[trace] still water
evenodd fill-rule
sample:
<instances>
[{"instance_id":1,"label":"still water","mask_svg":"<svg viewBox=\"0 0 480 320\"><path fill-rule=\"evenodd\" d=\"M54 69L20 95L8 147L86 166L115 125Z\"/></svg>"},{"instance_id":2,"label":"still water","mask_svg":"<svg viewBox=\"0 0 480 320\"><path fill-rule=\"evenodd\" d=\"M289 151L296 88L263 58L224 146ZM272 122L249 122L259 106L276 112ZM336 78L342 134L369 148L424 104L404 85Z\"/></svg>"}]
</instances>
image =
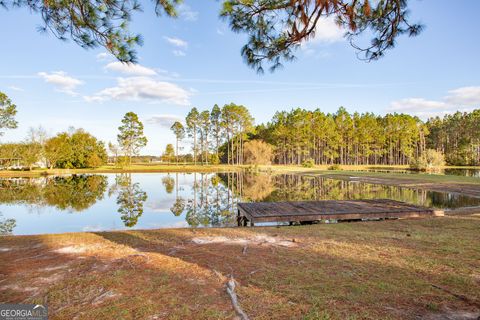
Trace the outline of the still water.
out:
<instances>
[{"instance_id":1,"label":"still water","mask_svg":"<svg viewBox=\"0 0 480 320\"><path fill-rule=\"evenodd\" d=\"M386 168L380 167L376 168L374 167L369 169L359 170L358 171L376 172L389 173L394 173L417 174L424 174L445 175L464 176L469 177L480 178L480 169L474 169L454 168L440 169L442 170L431 172L425 172L413 170L406 169Z\"/></svg>"},{"instance_id":2,"label":"still water","mask_svg":"<svg viewBox=\"0 0 480 320\"><path fill-rule=\"evenodd\" d=\"M166 174L162 173L140 174L76 175L34 178L8 178L0 179L0 233L27 234L36 234L127 229L142 229L178 227L230 226L235 224L236 203L242 201L272 201L364 199L387 198L430 207L443 208L452 208L468 206L480 206L480 199L455 194L427 191L405 188L290 174L275 175L244 173L176 173Z\"/></svg>"}]
</instances>

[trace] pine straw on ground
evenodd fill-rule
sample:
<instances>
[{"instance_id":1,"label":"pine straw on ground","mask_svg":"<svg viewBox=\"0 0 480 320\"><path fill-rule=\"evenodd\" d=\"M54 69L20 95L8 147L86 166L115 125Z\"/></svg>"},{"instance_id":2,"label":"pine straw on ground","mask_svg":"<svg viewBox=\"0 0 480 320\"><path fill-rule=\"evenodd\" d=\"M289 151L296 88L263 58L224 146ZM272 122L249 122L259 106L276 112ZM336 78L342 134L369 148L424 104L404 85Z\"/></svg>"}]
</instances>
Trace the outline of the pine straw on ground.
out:
<instances>
[{"instance_id":1,"label":"pine straw on ground","mask_svg":"<svg viewBox=\"0 0 480 320\"><path fill-rule=\"evenodd\" d=\"M454 217L291 227L203 229L180 229L89 233L31 236L0 237L0 303L47 303L51 319L232 319L236 316L225 286L232 275L236 282L235 290L242 309L252 319L476 319L480 314L480 216L471 215Z\"/></svg>"}]
</instances>

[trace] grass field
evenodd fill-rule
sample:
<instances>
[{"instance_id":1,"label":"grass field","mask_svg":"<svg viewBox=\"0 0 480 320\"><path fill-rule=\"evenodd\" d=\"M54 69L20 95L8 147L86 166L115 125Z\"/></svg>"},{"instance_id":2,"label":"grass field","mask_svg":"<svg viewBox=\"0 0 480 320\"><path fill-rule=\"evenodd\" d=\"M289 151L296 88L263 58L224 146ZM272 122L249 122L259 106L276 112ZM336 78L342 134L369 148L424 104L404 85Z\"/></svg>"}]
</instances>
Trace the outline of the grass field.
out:
<instances>
[{"instance_id":1,"label":"grass field","mask_svg":"<svg viewBox=\"0 0 480 320\"><path fill-rule=\"evenodd\" d=\"M179 229L0 237L0 302L47 303L53 319L235 319L235 314L225 288L226 282L233 276L237 284L236 291L241 306L251 319L453 319L476 319L480 314L480 215L424 219L290 227L203 229Z\"/></svg>"}]
</instances>

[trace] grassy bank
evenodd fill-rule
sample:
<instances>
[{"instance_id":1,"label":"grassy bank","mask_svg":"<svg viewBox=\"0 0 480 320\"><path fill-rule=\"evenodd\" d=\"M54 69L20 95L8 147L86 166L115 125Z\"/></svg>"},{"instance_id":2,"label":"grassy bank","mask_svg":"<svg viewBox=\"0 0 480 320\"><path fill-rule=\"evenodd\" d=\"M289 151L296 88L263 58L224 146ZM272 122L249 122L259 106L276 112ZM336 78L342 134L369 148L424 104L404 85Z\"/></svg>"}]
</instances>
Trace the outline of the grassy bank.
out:
<instances>
[{"instance_id":1,"label":"grassy bank","mask_svg":"<svg viewBox=\"0 0 480 320\"><path fill-rule=\"evenodd\" d=\"M217 229L187 229L86 233L33 236L9 236L0 238L0 302L48 303L51 319L194 319L233 319L235 315L224 286L232 275L237 283L236 291L241 306L251 319L430 319L462 314L479 315L480 301L480 216L463 216L425 219L273 228Z\"/></svg>"},{"instance_id":2,"label":"grassy bank","mask_svg":"<svg viewBox=\"0 0 480 320\"><path fill-rule=\"evenodd\" d=\"M0 177L38 177L44 175L80 174L93 173L146 173L179 172L225 172L242 170L243 166L217 165L186 165L178 164L180 165L168 164L136 164L126 167L119 167L111 165L102 166L97 168L77 169L35 169L30 171L0 170Z\"/></svg>"},{"instance_id":3,"label":"grassy bank","mask_svg":"<svg viewBox=\"0 0 480 320\"><path fill-rule=\"evenodd\" d=\"M31 176L51 175L81 173L132 173L177 172L221 172L245 170L280 173L321 173L352 174L353 172L357 175L368 176L386 176L405 177L404 173L365 172L372 169L384 170L406 170L409 166L397 166L375 165L368 166L362 165L347 165L341 166L341 170L328 170L329 165L321 165L310 168L306 168L298 165L262 165L258 166L244 165L227 165L223 164L219 165L181 164L133 164L132 166L120 167L112 165L107 165L96 168L80 169L36 169L29 171L5 170L0 170L0 176L22 176L26 177ZM476 181L468 177L446 176L442 175L422 174L414 174L406 176L418 179L436 180L449 179L471 181ZM447 166L443 169L480 169L480 167L463 167Z\"/></svg>"}]
</instances>

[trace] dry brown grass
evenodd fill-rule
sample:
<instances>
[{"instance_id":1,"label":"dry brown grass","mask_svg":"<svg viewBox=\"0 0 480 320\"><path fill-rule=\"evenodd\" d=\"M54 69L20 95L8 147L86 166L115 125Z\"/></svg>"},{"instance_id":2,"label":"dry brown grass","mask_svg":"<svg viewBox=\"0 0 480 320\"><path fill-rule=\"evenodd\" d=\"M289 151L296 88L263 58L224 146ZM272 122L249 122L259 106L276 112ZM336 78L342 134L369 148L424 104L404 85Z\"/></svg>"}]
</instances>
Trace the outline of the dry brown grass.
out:
<instances>
[{"instance_id":1,"label":"dry brown grass","mask_svg":"<svg viewBox=\"0 0 480 320\"><path fill-rule=\"evenodd\" d=\"M238 281L237 294L244 311L253 319L414 319L449 314L475 315L480 309L480 216L470 216L376 222L291 227L203 229L181 229L68 234L36 236L14 236L0 238L0 302L42 302L48 304L52 319L223 319L231 319L235 316L224 286L230 274Z\"/></svg>"}]
</instances>

